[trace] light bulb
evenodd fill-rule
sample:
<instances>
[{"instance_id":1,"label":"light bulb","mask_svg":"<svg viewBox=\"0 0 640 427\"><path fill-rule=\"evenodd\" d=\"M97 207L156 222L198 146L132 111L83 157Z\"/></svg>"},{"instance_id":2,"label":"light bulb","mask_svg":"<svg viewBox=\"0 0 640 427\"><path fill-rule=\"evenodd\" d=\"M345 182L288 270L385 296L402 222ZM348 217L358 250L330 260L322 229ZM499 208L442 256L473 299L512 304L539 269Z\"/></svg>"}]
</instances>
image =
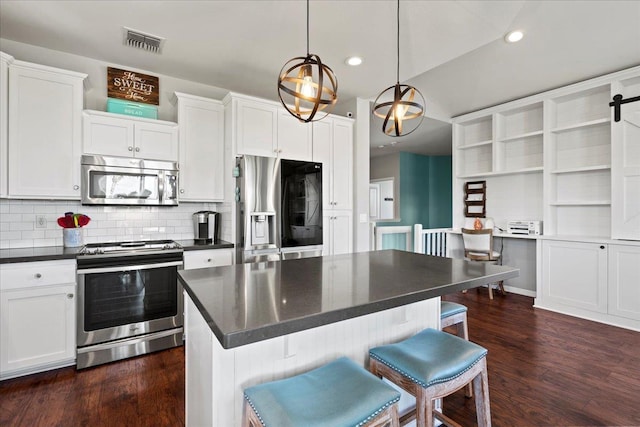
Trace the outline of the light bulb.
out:
<instances>
[{"instance_id":1,"label":"light bulb","mask_svg":"<svg viewBox=\"0 0 640 427\"><path fill-rule=\"evenodd\" d=\"M312 77L309 75L303 77L303 81L300 92L304 95L304 96L313 98L316 96L316 92L313 83Z\"/></svg>"}]
</instances>

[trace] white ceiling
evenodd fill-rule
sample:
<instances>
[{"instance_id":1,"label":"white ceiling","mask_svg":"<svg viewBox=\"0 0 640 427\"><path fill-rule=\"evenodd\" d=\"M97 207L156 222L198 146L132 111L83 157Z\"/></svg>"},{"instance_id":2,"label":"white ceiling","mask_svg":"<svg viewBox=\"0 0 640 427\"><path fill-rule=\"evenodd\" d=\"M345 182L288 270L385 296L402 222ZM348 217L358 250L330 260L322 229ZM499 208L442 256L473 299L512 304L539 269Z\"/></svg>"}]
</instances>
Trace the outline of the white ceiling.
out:
<instances>
[{"instance_id":1,"label":"white ceiling","mask_svg":"<svg viewBox=\"0 0 640 427\"><path fill-rule=\"evenodd\" d=\"M640 1L536 1L430 1L402 0L400 7L400 79L416 86L426 98L426 114L432 118L447 120L453 116L640 64ZM52 1L0 0L0 38L31 44L215 86L238 92L275 100L277 74L288 59L306 54L305 0L275 1ZM310 0L310 49L335 71L339 82L336 112L344 114L356 98L372 99L385 88L395 83L396 59L396 2L392 0L349 1ZM427 120L414 134L399 139L395 147L377 150L388 152L399 149L427 154L442 154L443 148L451 150L445 131L437 121ZM161 56L123 45L123 26L164 37L166 41ZM502 39L505 33L516 28L525 31L525 38L517 44L507 44ZM371 134L372 148L390 142L376 127ZM354 54L365 57L360 67L348 67L343 60Z\"/></svg>"}]
</instances>

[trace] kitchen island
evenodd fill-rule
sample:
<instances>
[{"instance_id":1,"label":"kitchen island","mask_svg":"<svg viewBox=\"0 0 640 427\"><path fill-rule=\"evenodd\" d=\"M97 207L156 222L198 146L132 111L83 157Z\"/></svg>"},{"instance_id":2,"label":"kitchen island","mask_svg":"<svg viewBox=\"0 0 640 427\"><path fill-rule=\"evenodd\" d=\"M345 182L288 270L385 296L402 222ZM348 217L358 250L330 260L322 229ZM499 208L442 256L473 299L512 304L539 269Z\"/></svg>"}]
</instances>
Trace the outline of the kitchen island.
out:
<instances>
[{"instance_id":1,"label":"kitchen island","mask_svg":"<svg viewBox=\"0 0 640 427\"><path fill-rule=\"evenodd\" d=\"M179 278L185 290L186 374L186 420L188 426L240 426L243 395L241 390L256 384L297 374L316 367L342 356L347 356L364 365L370 347L404 339L427 327L438 328L440 319L439 296L518 276L518 270L513 268L393 250L386 250L325 257L238 265L179 272Z\"/></svg>"}]
</instances>

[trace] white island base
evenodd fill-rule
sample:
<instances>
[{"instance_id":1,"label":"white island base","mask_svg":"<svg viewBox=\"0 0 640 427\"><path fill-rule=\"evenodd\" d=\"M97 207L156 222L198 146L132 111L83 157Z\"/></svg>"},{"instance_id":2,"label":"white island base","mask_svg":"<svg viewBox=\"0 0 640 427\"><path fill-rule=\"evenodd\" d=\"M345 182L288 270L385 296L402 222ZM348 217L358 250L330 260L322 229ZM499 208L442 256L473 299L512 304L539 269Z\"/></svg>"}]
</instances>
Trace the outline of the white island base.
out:
<instances>
[{"instance_id":1,"label":"white island base","mask_svg":"<svg viewBox=\"0 0 640 427\"><path fill-rule=\"evenodd\" d=\"M299 374L322 365L344 355L363 366L368 367L368 348L402 340L426 328L440 329L440 297L434 298L270 339L225 350L185 291L186 379L186 426L191 427L220 426L240 426L242 421L243 389L254 385Z\"/></svg>"}]
</instances>

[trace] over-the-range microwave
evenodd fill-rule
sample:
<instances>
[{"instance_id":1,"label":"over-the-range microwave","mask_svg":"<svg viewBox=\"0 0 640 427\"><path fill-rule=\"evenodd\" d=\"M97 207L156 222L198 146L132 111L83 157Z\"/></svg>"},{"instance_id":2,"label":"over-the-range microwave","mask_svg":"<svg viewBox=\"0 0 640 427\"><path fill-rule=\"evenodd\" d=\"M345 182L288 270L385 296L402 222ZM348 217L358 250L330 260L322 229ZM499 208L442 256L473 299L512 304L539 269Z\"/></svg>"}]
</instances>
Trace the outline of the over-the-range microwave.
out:
<instances>
[{"instance_id":1,"label":"over-the-range microwave","mask_svg":"<svg viewBox=\"0 0 640 427\"><path fill-rule=\"evenodd\" d=\"M111 157L92 155L83 155L81 159L81 179L82 205L137 205L170 206L178 205L178 184L179 172L177 162L172 162L121 157Z\"/></svg>"}]
</instances>

